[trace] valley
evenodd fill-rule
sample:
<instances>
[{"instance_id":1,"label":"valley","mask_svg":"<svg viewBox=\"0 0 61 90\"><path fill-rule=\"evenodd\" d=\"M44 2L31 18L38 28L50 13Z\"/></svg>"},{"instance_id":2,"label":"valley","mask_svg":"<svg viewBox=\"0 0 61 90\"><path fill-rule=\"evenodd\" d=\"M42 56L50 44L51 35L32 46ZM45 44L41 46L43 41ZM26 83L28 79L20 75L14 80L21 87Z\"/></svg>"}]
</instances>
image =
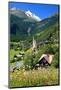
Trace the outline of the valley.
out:
<instances>
[{"instance_id":1,"label":"valley","mask_svg":"<svg viewBox=\"0 0 61 90\"><path fill-rule=\"evenodd\" d=\"M11 10L9 11L10 25L10 70L9 68L10 72L10 87L14 87L21 86L19 87L33 86L50 85L57 85L59 84L58 75L59 71L58 73L59 67L59 15L57 14L52 15L52 16L47 18L40 21L38 21L34 18L30 17L27 15L26 15L24 11L20 10ZM52 55L54 56L52 60L52 62L49 66L49 62L46 68L44 64L41 68L41 66L38 66L36 69L37 62L38 64L40 57L44 54L48 55L46 54ZM32 76L32 74L34 76L34 80Z\"/></svg>"}]
</instances>

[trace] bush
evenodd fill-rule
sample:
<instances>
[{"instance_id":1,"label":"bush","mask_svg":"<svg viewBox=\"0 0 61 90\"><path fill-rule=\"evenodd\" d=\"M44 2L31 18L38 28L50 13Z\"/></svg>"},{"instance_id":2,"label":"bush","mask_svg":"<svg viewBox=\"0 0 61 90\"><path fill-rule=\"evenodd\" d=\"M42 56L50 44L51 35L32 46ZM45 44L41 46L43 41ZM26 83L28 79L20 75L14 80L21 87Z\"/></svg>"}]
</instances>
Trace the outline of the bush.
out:
<instances>
[{"instance_id":1,"label":"bush","mask_svg":"<svg viewBox=\"0 0 61 90\"><path fill-rule=\"evenodd\" d=\"M24 62L25 68L26 70L33 69L34 63L33 64L33 59L32 55L27 55L25 58Z\"/></svg>"},{"instance_id":2,"label":"bush","mask_svg":"<svg viewBox=\"0 0 61 90\"><path fill-rule=\"evenodd\" d=\"M33 69L38 59L37 58L37 54L36 54L31 50L27 52L24 58L24 62L25 68L26 70Z\"/></svg>"},{"instance_id":3,"label":"bush","mask_svg":"<svg viewBox=\"0 0 61 90\"><path fill-rule=\"evenodd\" d=\"M56 67L54 68L59 68L59 58L58 54L59 56L58 51L54 56L53 63L52 61L52 66Z\"/></svg>"}]
</instances>

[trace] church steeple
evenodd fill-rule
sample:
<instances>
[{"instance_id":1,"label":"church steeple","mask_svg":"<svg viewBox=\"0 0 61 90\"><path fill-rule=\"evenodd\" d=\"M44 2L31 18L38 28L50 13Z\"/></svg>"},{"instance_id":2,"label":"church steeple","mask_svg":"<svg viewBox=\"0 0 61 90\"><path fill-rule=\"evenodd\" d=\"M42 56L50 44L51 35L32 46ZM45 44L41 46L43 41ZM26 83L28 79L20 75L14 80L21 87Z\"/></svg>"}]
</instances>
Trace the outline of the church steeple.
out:
<instances>
[{"instance_id":1,"label":"church steeple","mask_svg":"<svg viewBox=\"0 0 61 90\"><path fill-rule=\"evenodd\" d=\"M35 39L33 35L33 44L32 48L36 53L37 51L37 44Z\"/></svg>"},{"instance_id":2,"label":"church steeple","mask_svg":"<svg viewBox=\"0 0 61 90\"><path fill-rule=\"evenodd\" d=\"M37 48L36 41L34 38L34 35L33 38L33 49L36 49Z\"/></svg>"}]
</instances>

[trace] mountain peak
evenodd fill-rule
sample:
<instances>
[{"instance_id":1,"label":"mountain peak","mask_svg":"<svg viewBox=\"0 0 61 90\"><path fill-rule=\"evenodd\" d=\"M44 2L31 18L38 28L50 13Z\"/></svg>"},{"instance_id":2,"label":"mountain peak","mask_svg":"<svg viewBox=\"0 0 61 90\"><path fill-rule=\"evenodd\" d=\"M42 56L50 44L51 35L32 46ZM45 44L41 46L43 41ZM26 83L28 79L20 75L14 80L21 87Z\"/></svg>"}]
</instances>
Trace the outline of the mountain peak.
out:
<instances>
[{"instance_id":1,"label":"mountain peak","mask_svg":"<svg viewBox=\"0 0 61 90\"><path fill-rule=\"evenodd\" d=\"M24 13L29 17L33 17L32 18L38 21L41 21L41 19L36 15L30 11L29 10Z\"/></svg>"}]
</instances>

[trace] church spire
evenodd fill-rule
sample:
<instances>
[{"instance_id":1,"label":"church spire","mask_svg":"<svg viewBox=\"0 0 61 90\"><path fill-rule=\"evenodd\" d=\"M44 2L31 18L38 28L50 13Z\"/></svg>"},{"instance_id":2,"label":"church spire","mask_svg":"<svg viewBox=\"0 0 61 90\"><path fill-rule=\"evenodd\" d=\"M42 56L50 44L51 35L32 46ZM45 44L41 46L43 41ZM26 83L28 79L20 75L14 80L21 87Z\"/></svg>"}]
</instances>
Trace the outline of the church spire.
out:
<instances>
[{"instance_id":1,"label":"church spire","mask_svg":"<svg viewBox=\"0 0 61 90\"><path fill-rule=\"evenodd\" d=\"M34 39L34 35L33 37L33 49L36 49L37 45L36 44L36 40Z\"/></svg>"},{"instance_id":2,"label":"church spire","mask_svg":"<svg viewBox=\"0 0 61 90\"><path fill-rule=\"evenodd\" d=\"M32 48L36 53L37 51L37 44L35 39L33 35L33 44Z\"/></svg>"}]
</instances>

